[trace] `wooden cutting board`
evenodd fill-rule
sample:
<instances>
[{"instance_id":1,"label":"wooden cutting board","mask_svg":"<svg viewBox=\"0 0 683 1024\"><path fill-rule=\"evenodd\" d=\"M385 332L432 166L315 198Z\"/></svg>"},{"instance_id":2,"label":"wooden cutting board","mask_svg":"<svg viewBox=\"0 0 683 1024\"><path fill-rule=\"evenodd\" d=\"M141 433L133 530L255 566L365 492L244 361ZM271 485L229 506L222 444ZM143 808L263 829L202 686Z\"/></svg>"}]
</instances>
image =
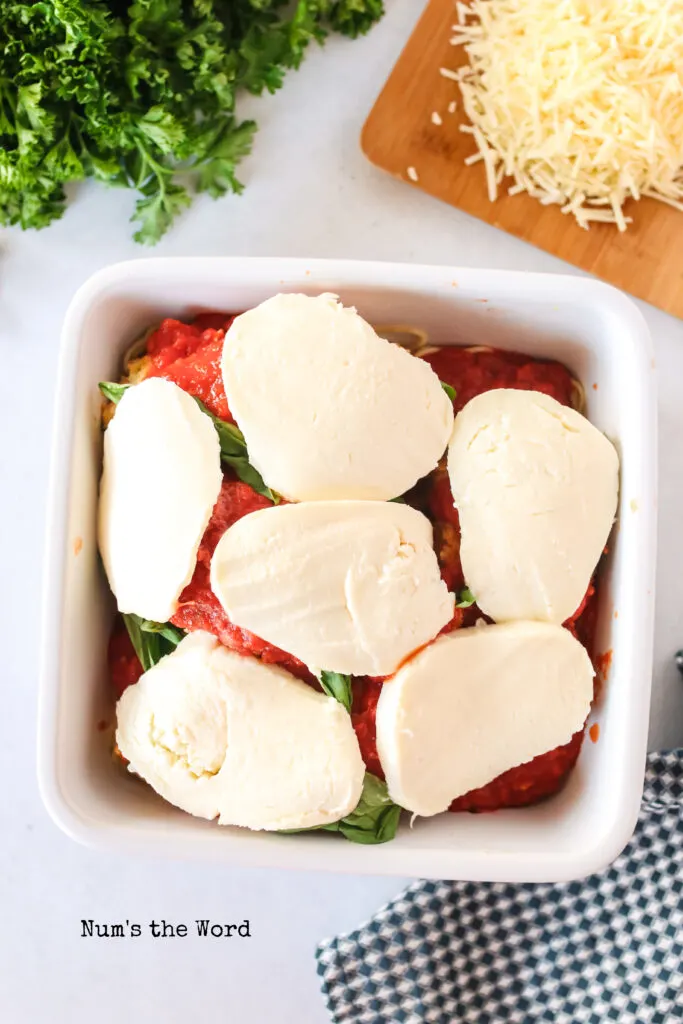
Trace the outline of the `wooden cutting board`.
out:
<instances>
[{"instance_id":1,"label":"wooden cutting board","mask_svg":"<svg viewBox=\"0 0 683 1024\"><path fill-rule=\"evenodd\" d=\"M595 224L587 232L556 207L545 207L527 195L502 196L493 203L488 200L483 164L466 167L463 160L476 151L472 138L458 129L463 120L458 85L439 74L440 66L455 69L465 60L464 48L450 46L451 28L456 19L453 0L431 0L363 127L361 143L365 155L378 167L410 183L408 168L414 168L419 178L414 186L480 219L541 248L677 316L683 317L683 213L650 199L631 203L627 211L634 221L623 234L615 226ZM456 113L448 114L448 106L452 99L459 101ZM433 111L442 116L442 125L432 123Z\"/></svg>"}]
</instances>

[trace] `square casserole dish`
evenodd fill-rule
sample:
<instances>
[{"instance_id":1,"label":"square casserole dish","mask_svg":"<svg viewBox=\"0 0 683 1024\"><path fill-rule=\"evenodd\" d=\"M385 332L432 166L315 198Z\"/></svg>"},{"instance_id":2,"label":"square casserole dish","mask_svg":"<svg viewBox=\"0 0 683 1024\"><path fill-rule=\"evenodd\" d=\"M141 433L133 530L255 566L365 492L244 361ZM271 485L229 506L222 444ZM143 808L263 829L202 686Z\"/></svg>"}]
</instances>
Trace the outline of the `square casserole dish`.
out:
<instances>
[{"instance_id":1,"label":"square casserole dish","mask_svg":"<svg viewBox=\"0 0 683 1024\"><path fill-rule=\"evenodd\" d=\"M44 802L55 821L75 839L96 847L241 864L469 880L534 882L575 879L602 868L619 854L633 832L641 796L646 748L652 660L656 505L656 411L654 361L647 326L635 305L621 293L596 281L575 277L357 261L279 259L275 258L137 259L96 273L76 294L64 322L54 430L46 554L38 756L39 780ZM118 378L123 351L149 326L166 316L183 318L205 309L243 311L279 291L334 292L372 322L420 325L436 345L487 344L561 361L585 384L589 418L615 442L622 462L619 519L611 540L599 607L598 651L612 651L611 671L591 720L599 724L598 742L586 740L576 768L560 795L536 806L487 814L443 814L408 826L408 814L395 841L376 847L356 845L326 833L287 836L221 827L176 810L114 764L104 723L112 724L114 708L106 677L106 648L114 607L97 555L96 508L101 455L99 380Z\"/></svg>"}]
</instances>

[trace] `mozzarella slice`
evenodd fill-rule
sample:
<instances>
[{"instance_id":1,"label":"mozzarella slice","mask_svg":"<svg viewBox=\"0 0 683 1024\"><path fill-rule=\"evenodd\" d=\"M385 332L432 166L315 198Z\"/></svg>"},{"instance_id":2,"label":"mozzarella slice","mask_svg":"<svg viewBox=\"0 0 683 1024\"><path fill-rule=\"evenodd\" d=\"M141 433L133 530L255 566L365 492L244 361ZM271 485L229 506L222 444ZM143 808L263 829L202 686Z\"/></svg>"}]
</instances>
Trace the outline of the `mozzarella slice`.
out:
<instances>
[{"instance_id":1,"label":"mozzarella slice","mask_svg":"<svg viewBox=\"0 0 683 1024\"><path fill-rule=\"evenodd\" d=\"M219 438L210 419L201 411L194 399L173 383L154 377L126 390L104 435L104 460L99 507L99 545L110 586L121 611L164 623L175 612L179 595L192 576L200 543L222 484Z\"/></svg>"},{"instance_id":2,"label":"mozzarella slice","mask_svg":"<svg viewBox=\"0 0 683 1024\"><path fill-rule=\"evenodd\" d=\"M223 379L230 408L246 438L250 460L270 487L292 500L357 499L389 499L402 494L433 469L444 452L453 424L453 407L429 365L381 338L352 308L344 308L333 295L279 294L236 318L226 334L222 362Z\"/></svg>"},{"instance_id":3,"label":"mozzarella slice","mask_svg":"<svg viewBox=\"0 0 683 1024\"><path fill-rule=\"evenodd\" d=\"M418 815L428 816L446 811L452 800L491 781L501 773L565 743L582 727L591 707L594 669L584 648L564 627L533 621L467 628L440 638L416 656L382 687L376 712L377 748L392 800Z\"/></svg>"},{"instance_id":4,"label":"mozzarella slice","mask_svg":"<svg viewBox=\"0 0 683 1024\"><path fill-rule=\"evenodd\" d=\"M461 525L461 559L465 578L481 610L497 621L532 619L562 623L578 609L610 533L617 507L619 461L612 443L584 417L542 393L502 389L490 391L472 399L457 416L448 452L448 474Z\"/></svg>"},{"instance_id":5,"label":"mozzarella slice","mask_svg":"<svg viewBox=\"0 0 683 1024\"><path fill-rule=\"evenodd\" d=\"M167 801L195 816L255 829L309 828L339 820L357 806L362 790L365 768L349 715L335 699L318 692L280 668L227 650L209 633L197 632L188 635L177 648L124 692L117 705L117 743L131 770L143 778Z\"/></svg>"},{"instance_id":6,"label":"mozzarella slice","mask_svg":"<svg viewBox=\"0 0 683 1024\"><path fill-rule=\"evenodd\" d=\"M344 501L280 505L249 514L229 528L218 543L211 565L211 586L231 621L295 655L317 673L321 669L357 675L384 675L393 672L405 657L434 637L453 615L454 598L441 579L433 547L431 523L420 513L401 503Z\"/></svg>"}]
</instances>

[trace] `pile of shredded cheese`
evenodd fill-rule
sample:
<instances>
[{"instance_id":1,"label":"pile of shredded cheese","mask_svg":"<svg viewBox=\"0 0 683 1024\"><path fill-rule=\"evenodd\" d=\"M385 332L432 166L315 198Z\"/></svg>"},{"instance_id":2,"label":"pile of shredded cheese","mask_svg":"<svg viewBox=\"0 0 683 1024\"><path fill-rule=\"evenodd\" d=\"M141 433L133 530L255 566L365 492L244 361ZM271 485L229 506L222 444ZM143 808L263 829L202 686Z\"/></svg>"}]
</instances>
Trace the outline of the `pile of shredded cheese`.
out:
<instances>
[{"instance_id":1,"label":"pile of shredded cheese","mask_svg":"<svg viewBox=\"0 0 683 1024\"><path fill-rule=\"evenodd\" d=\"M456 72L444 67L440 73L458 82L469 124L460 128L472 135L478 151L465 162L484 162L490 199L494 201L505 178L513 178L509 194L526 192L546 204L558 204L585 229L593 221L616 223L622 232L630 221L623 210L626 200L649 196L683 210L683 0L473 0L456 4L458 24L453 26L452 45L464 45L470 61Z\"/></svg>"}]
</instances>

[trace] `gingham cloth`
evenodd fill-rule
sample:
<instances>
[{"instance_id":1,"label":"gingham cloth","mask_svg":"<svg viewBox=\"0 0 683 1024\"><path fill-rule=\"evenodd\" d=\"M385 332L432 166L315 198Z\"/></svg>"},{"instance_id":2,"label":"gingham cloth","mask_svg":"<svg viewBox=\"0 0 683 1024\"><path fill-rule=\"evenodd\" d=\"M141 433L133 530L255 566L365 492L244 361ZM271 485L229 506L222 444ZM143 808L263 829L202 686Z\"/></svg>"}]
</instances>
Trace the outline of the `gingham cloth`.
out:
<instances>
[{"instance_id":1,"label":"gingham cloth","mask_svg":"<svg viewBox=\"0 0 683 1024\"><path fill-rule=\"evenodd\" d=\"M672 1024L683 1019L683 748L649 756L641 811L635 835L622 855L603 873L569 884L520 885L417 881L356 932L322 942L317 949L318 972L331 1018L337 1024L606 1024Z\"/></svg>"}]
</instances>

